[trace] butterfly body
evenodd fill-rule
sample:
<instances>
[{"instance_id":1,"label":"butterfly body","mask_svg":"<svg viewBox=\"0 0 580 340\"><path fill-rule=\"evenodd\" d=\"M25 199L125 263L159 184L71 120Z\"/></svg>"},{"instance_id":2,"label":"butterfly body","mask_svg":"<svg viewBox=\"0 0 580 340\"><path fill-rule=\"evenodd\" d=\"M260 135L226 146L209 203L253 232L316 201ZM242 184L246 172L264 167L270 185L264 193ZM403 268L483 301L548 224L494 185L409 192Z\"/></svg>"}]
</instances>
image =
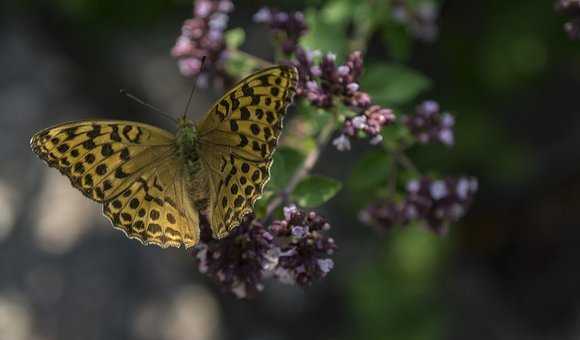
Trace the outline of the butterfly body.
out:
<instances>
[{"instance_id":1,"label":"butterfly body","mask_svg":"<svg viewBox=\"0 0 580 340\"><path fill-rule=\"evenodd\" d=\"M260 196L270 176L269 171L277 141L281 132L283 115L294 94L298 75L294 67L276 66L255 73L242 80L222 97L201 121L194 123L185 117L179 118L175 134L153 126L137 122L109 120L89 120L62 124L40 131L31 138L31 146L34 152L50 166L56 168L70 179L71 184L92 200L103 204L103 212L111 221L114 227L121 230L130 238L163 247L184 245L188 247L195 245L199 238L199 213L207 216L215 237L222 238L240 224L244 216L252 211L253 205Z\"/></svg>"},{"instance_id":2,"label":"butterfly body","mask_svg":"<svg viewBox=\"0 0 580 340\"><path fill-rule=\"evenodd\" d=\"M194 123L185 117L181 117L178 122L178 129L176 133L176 145L179 157L181 158L186 165L187 172L191 176L195 176L201 168L201 163L199 157L199 150L198 139Z\"/></svg>"}]
</instances>

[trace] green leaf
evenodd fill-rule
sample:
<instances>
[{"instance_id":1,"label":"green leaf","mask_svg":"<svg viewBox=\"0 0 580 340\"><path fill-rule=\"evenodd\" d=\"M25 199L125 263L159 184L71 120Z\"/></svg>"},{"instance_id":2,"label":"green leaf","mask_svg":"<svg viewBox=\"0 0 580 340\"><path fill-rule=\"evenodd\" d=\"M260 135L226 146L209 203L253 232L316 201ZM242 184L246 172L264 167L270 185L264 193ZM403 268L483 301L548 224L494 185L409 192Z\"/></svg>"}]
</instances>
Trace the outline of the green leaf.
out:
<instances>
[{"instance_id":1,"label":"green leaf","mask_svg":"<svg viewBox=\"0 0 580 340\"><path fill-rule=\"evenodd\" d=\"M277 191L284 189L290 179L304 160L304 155L295 149L286 146L282 146L274 153L272 166L270 170L271 172L271 179L267 186L272 190Z\"/></svg>"},{"instance_id":2,"label":"green leaf","mask_svg":"<svg viewBox=\"0 0 580 340\"><path fill-rule=\"evenodd\" d=\"M382 129L381 134L383 137L383 145L388 149L392 149L397 148L400 144L406 145L410 145L414 142L414 138L408 128L403 124L399 122L388 126L386 126Z\"/></svg>"},{"instance_id":3,"label":"green leaf","mask_svg":"<svg viewBox=\"0 0 580 340\"><path fill-rule=\"evenodd\" d=\"M400 65L382 63L369 66L362 78L361 84L366 91L373 97L374 101L381 105L388 106L405 104L411 101L422 92L430 88L432 81L417 71Z\"/></svg>"},{"instance_id":4,"label":"green leaf","mask_svg":"<svg viewBox=\"0 0 580 340\"><path fill-rule=\"evenodd\" d=\"M338 193L342 186L341 182L334 179L322 176L316 176L314 175L305 177L296 187L292 195L292 199L297 202L301 207L310 208L316 207L328 201Z\"/></svg>"},{"instance_id":5,"label":"green leaf","mask_svg":"<svg viewBox=\"0 0 580 340\"><path fill-rule=\"evenodd\" d=\"M385 43L390 53L393 58L399 61L406 61L410 58L412 43L413 41L410 36L405 26L398 24L389 24L384 27L382 32L382 36Z\"/></svg>"},{"instance_id":6,"label":"green leaf","mask_svg":"<svg viewBox=\"0 0 580 340\"><path fill-rule=\"evenodd\" d=\"M310 134L314 136L318 134L322 128L322 127L326 125L330 119L334 119L333 118L332 114L328 111L315 107L308 102L304 100L299 102L297 111L301 113L304 117L309 126L312 130Z\"/></svg>"},{"instance_id":7,"label":"green leaf","mask_svg":"<svg viewBox=\"0 0 580 340\"><path fill-rule=\"evenodd\" d=\"M321 16L327 23L332 24L344 25L351 19L353 12L353 5L350 1L346 0L337 0L328 2L325 6L321 11Z\"/></svg>"},{"instance_id":8,"label":"green leaf","mask_svg":"<svg viewBox=\"0 0 580 340\"><path fill-rule=\"evenodd\" d=\"M241 28L234 28L236 29L232 29L225 32L224 37L225 42L228 49L233 50L237 49L242 45L245 40L245 31Z\"/></svg>"},{"instance_id":9,"label":"green leaf","mask_svg":"<svg viewBox=\"0 0 580 340\"><path fill-rule=\"evenodd\" d=\"M265 216L267 211L267 207L270 201L274 196L274 192L270 190L265 190L262 194L261 198L257 200L254 206L254 214L255 212L257 218L261 218Z\"/></svg>"},{"instance_id":10,"label":"green leaf","mask_svg":"<svg viewBox=\"0 0 580 340\"><path fill-rule=\"evenodd\" d=\"M366 153L363 157L354 167L348 183L349 187L353 190L359 191L363 191L371 189L375 189L386 181L391 164L389 155L383 151L377 150Z\"/></svg>"}]
</instances>

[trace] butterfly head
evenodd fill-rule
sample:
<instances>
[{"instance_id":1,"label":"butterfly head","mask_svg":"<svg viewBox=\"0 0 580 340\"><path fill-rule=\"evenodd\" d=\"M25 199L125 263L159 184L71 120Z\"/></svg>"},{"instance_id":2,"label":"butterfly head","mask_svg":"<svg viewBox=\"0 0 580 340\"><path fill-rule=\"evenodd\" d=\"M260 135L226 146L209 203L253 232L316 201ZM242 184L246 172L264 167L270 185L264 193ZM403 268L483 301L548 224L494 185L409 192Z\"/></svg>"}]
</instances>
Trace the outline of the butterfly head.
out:
<instances>
[{"instance_id":1,"label":"butterfly head","mask_svg":"<svg viewBox=\"0 0 580 340\"><path fill-rule=\"evenodd\" d=\"M194 123L192 120L188 119L186 115L182 115L177 119L177 123L178 127L180 130L188 127L190 128L194 128Z\"/></svg>"}]
</instances>

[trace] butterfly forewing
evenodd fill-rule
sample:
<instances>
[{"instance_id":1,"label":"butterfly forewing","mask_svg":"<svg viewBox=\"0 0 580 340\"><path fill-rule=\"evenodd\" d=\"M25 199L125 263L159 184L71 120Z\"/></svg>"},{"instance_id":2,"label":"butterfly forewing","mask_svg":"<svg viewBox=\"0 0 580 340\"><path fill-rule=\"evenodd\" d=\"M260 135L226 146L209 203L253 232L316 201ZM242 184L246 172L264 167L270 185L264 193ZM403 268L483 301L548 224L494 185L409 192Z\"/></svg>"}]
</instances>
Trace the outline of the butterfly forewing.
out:
<instances>
[{"instance_id":1,"label":"butterfly forewing","mask_svg":"<svg viewBox=\"0 0 580 340\"><path fill-rule=\"evenodd\" d=\"M182 164L177 157L174 135L164 130L145 124L126 121L83 121L63 124L42 131L34 135L31 141L32 150L50 166L56 168L70 179L71 183L88 197L103 204L104 213L110 218L114 225L131 237L146 243L156 244L163 247L195 244L197 240L197 214L193 211L187 195L183 193L184 177L182 173ZM159 214L159 218L153 220L150 215L154 210L153 217ZM146 219L140 216L143 210L147 213ZM185 197L178 197L180 191Z\"/></svg>"},{"instance_id":2,"label":"butterfly forewing","mask_svg":"<svg viewBox=\"0 0 580 340\"><path fill-rule=\"evenodd\" d=\"M210 200L209 213L213 232L218 237L223 237L239 224L244 216L251 211L255 202L261 195L270 176L269 171L272 160L272 155L277 145L282 128L282 121L288 104L292 101L298 76L296 68L288 66L276 66L256 73L244 79L219 100L197 127L200 137L200 156L210 178Z\"/></svg>"}]
</instances>

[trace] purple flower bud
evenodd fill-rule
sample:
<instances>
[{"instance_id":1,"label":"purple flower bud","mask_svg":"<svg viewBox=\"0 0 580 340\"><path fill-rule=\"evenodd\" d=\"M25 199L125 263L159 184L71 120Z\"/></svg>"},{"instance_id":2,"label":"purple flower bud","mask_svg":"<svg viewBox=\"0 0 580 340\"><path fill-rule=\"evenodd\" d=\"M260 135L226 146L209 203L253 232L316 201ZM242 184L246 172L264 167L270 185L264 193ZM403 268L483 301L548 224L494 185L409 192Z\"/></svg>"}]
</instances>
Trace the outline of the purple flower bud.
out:
<instances>
[{"instance_id":1,"label":"purple flower bud","mask_svg":"<svg viewBox=\"0 0 580 340\"><path fill-rule=\"evenodd\" d=\"M284 23L288 21L289 17L288 13L283 12L279 12L275 14L275 20L280 23Z\"/></svg>"},{"instance_id":2,"label":"purple flower bud","mask_svg":"<svg viewBox=\"0 0 580 340\"><path fill-rule=\"evenodd\" d=\"M433 101L424 101L418 108L417 112L425 116L430 116L435 114L439 112L439 105L437 102Z\"/></svg>"},{"instance_id":3,"label":"purple flower bud","mask_svg":"<svg viewBox=\"0 0 580 340\"><path fill-rule=\"evenodd\" d=\"M318 84L314 81L308 81L306 84L307 89L311 91L317 91L319 89Z\"/></svg>"},{"instance_id":4,"label":"purple flower bud","mask_svg":"<svg viewBox=\"0 0 580 340\"><path fill-rule=\"evenodd\" d=\"M223 35L222 31L218 29L210 29L207 35L207 38L211 41L217 42L217 43L221 42Z\"/></svg>"},{"instance_id":5,"label":"purple flower bud","mask_svg":"<svg viewBox=\"0 0 580 340\"><path fill-rule=\"evenodd\" d=\"M269 8L265 7L262 7L258 12L254 14L253 19L256 23L270 23L272 19L272 14Z\"/></svg>"},{"instance_id":6,"label":"purple flower bud","mask_svg":"<svg viewBox=\"0 0 580 340\"><path fill-rule=\"evenodd\" d=\"M344 76L343 77L348 75L350 71L350 68L348 66L342 65L338 67L337 71L340 76Z\"/></svg>"},{"instance_id":7,"label":"purple flower bud","mask_svg":"<svg viewBox=\"0 0 580 340\"><path fill-rule=\"evenodd\" d=\"M366 116L362 115L364 116L357 116L352 119L352 122L353 126L357 129L364 129L366 126L366 120L367 122Z\"/></svg>"},{"instance_id":8,"label":"purple flower bud","mask_svg":"<svg viewBox=\"0 0 580 340\"><path fill-rule=\"evenodd\" d=\"M419 191L420 187L419 181L417 180L412 180L407 183L407 191L410 193L416 193Z\"/></svg>"},{"instance_id":9,"label":"purple flower bud","mask_svg":"<svg viewBox=\"0 0 580 340\"><path fill-rule=\"evenodd\" d=\"M199 17L205 18L206 17L211 13L212 9L212 5L211 1L203 0L197 0L195 4L195 15Z\"/></svg>"},{"instance_id":10,"label":"purple flower bud","mask_svg":"<svg viewBox=\"0 0 580 340\"><path fill-rule=\"evenodd\" d=\"M458 180L456 191L458 196L461 200L463 200L467 199L470 189L470 184L469 180L465 178L462 178Z\"/></svg>"},{"instance_id":11,"label":"purple flower bud","mask_svg":"<svg viewBox=\"0 0 580 340\"><path fill-rule=\"evenodd\" d=\"M208 23L209 27L214 30L223 30L227 25L228 20L228 16L223 13L217 12L213 14L212 14Z\"/></svg>"},{"instance_id":12,"label":"purple flower bud","mask_svg":"<svg viewBox=\"0 0 580 340\"><path fill-rule=\"evenodd\" d=\"M336 54L332 53L333 52L328 52L325 56L325 58L329 60L331 62L335 62L336 60Z\"/></svg>"},{"instance_id":13,"label":"purple flower bud","mask_svg":"<svg viewBox=\"0 0 580 340\"><path fill-rule=\"evenodd\" d=\"M369 141L371 145L376 145L380 144L383 140L383 136L379 134L377 134Z\"/></svg>"},{"instance_id":14,"label":"purple flower bud","mask_svg":"<svg viewBox=\"0 0 580 340\"><path fill-rule=\"evenodd\" d=\"M191 53L193 46L189 38L183 37L185 36L181 36L177 39L176 43L171 52L172 56L177 57L181 57Z\"/></svg>"},{"instance_id":15,"label":"purple flower bud","mask_svg":"<svg viewBox=\"0 0 580 340\"><path fill-rule=\"evenodd\" d=\"M182 59L178 60L178 66L181 74L185 75L186 76L192 76L198 73L200 69L201 64L200 60L193 58L188 58L186 59Z\"/></svg>"},{"instance_id":16,"label":"purple flower bud","mask_svg":"<svg viewBox=\"0 0 580 340\"><path fill-rule=\"evenodd\" d=\"M231 1L227 0L222 0L219 2L218 9L218 10L227 13L233 11L234 7L233 3Z\"/></svg>"},{"instance_id":17,"label":"purple flower bud","mask_svg":"<svg viewBox=\"0 0 580 340\"><path fill-rule=\"evenodd\" d=\"M433 199L437 200L441 199L446 196L448 192L445 183L442 181L436 181L431 184L430 188L430 192Z\"/></svg>"},{"instance_id":18,"label":"purple flower bud","mask_svg":"<svg viewBox=\"0 0 580 340\"><path fill-rule=\"evenodd\" d=\"M358 83L356 83L352 82L354 83L350 83L347 85L347 89L351 92L353 92L353 93L358 91L360 87Z\"/></svg>"},{"instance_id":19,"label":"purple flower bud","mask_svg":"<svg viewBox=\"0 0 580 340\"><path fill-rule=\"evenodd\" d=\"M442 115L441 120L441 125L445 127L450 127L454 126L455 122L455 118L450 114L448 113L446 113Z\"/></svg>"},{"instance_id":20,"label":"purple flower bud","mask_svg":"<svg viewBox=\"0 0 580 340\"><path fill-rule=\"evenodd\" d=\"M319 66L312 66L310 69L312 76L317 77L321 77L319 76L323 73L322 72Z\"/></svg>"},{"instance_id":21,"label":"purple flower bud","mask_svg":"<svg viewBox=\"0 0 580 340\"><path fill-rule=\"evenodd\" d=\"M297 209L296 205L293 204L289 206L283 208L283 212L285 220L287 220L287 221L292 219L292 215L296 213L297 213L298 209Z\"/></svg>"},{"instance_id":22,"label":"purple flower bud","mask_svg":"<svg viewBox=\"0 0 580 340\"><path fill-rule=\"evenodd\" d=\"M351 146L350 141L344 134L340 135L340 136L333 140L332 144L335 146L338 151L345 151L350 150Z\"/></svg>"},{"instance_id":23,"label":"purple flower bud","mask_svg":"<svg viewBox=\"0 0 580 340\"><path fill-rule=\"evenodd\" d=\"M325 274L329 272L333 269L334 265L334 263L332 259L320 259L316 262L318 262L318 265L321 271Z\"/></svg>"},{"instance_id":24,"label":"purple flower bud","mask_svg":"<svg viewBox=\"0 0 580 340\"><path fill-rule=\"evenodd\" d=\"M304 227L300 226L293 226L291 230L293 236L298 237L296 238L301 238L305 235L306 231L305 231Z\"/></svg>"}]
</instances>

